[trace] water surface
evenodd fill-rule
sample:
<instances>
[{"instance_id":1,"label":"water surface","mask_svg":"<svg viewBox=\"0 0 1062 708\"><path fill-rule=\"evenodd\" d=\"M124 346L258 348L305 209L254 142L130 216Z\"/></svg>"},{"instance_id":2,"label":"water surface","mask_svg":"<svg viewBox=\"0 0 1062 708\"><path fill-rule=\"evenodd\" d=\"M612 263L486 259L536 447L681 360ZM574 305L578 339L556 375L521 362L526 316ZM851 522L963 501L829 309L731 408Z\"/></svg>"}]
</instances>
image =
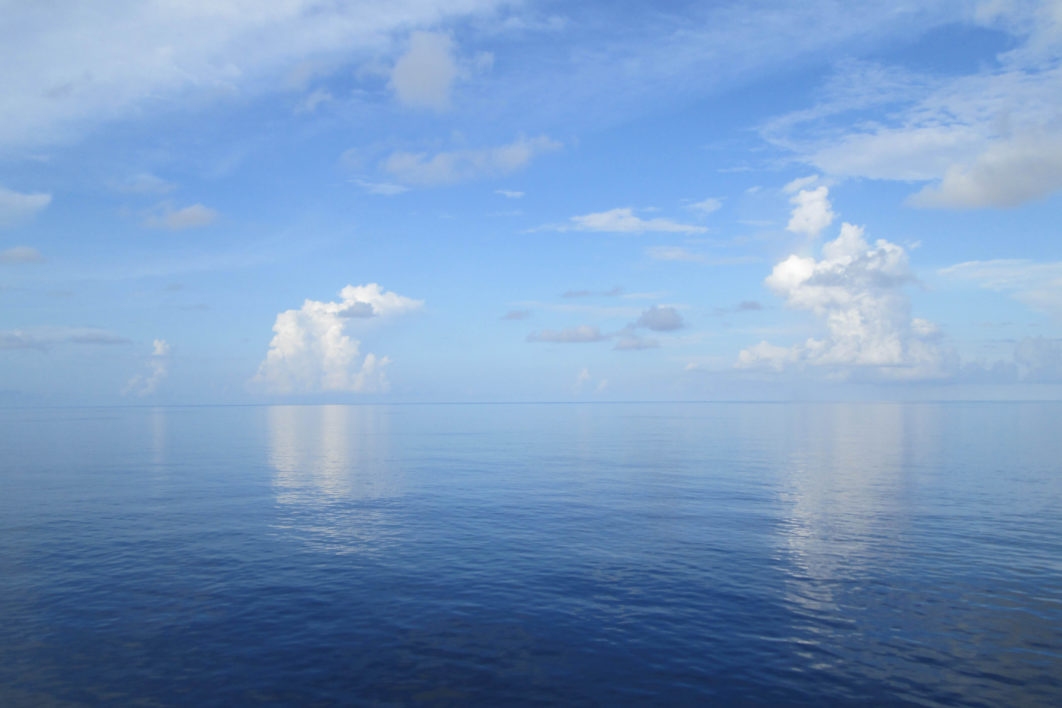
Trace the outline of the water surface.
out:
<instances>
[{"instance_id":1,"label":"water surface","mask_svg":"<svg viewBox=\"0 0 1062 708\"><path fill-rule=\"evenodd\" d=\"M679 404L0 409L0 705L230 705L272 700L292 704L704 703L1058 705L1062 694L1062 404Z\"/></svg>"}]
</instances>

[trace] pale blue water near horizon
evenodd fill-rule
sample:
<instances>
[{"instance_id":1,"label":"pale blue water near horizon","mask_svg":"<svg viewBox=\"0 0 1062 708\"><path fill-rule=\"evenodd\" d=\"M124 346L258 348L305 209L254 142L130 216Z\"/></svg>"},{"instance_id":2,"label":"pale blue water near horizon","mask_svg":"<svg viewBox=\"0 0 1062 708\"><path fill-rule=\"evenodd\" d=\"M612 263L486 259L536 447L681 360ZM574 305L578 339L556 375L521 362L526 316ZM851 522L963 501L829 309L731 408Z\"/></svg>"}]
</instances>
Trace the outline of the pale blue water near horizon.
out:
<instances>
[{"instance_id":1,"label":"pale blue water near horizon","mask_svg":"<svg viewBox=\"0 0 1062 708\"><path fill-rule=\"evenodd\" d=\"M787 404L580 404L0 409L0 705L125 705L702 704L1059 705L1062 696L1062 403Z\"/></svg>"}]
</instances>

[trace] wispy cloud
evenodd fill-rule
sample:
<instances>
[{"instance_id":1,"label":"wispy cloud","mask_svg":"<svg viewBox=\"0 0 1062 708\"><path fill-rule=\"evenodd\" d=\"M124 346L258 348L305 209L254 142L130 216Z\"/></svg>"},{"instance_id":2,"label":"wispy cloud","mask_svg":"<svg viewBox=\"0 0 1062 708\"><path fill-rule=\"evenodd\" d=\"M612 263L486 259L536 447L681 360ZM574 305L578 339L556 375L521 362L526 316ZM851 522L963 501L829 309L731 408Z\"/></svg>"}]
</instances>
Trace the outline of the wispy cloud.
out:
<instances>
[{"instance_id":1,"label":"wispy cloud","mask_svg":"<svg viewBox=\"0 0 1062 708\"><path fill-rule=\"evenodd\" d=\"M526 166L535 156L560 149L562 144L544 135L531 138L522 135L511 143L489 148L465 149L439 152L435 153L399 151L394 152L383 161L380 168L398 180L410 184L432 186L449 184L481 177L507 174Z\"/></svg>"},{"instance_id":2,"label":"wispy cloud","mask_svg":"<svg viewBox=\"0 0 1062 708\"><path fill-rule=\"evenodd\" d=\"M41 253L35 248L27 246L16 246L0 252L0 264L42 263L46 260Z\"/></svg>"},{"instance_id":3,"label":"wispy cloud","mask_svg":"<svg viewBox=\"0 0 1062 708\"><path fill-rule=\"evenodd\" d=\"M173 230L183 230L207 226L217 219L218 211L197 203L186 207L177 208L169 204L161 205L143 221L144 225L150 228Z\"/></svg>"},{"instance_id":4,"label":"wispy cloud","mask_svg":"<svg viewBox=\"0 0 1062 708\"><path fill-rule=\"evenodd\" d=\"M0 228L13 226L22 222L48 206L52 200L52 195L48 193L22 193L0 186Z\"/></svg>"},{"instance_id":5,"label":"wispy cloud","mask_svg":"<svg viewBox=\"0 0 1062 708\"><path fill-rule=\"evenodd\" d=\"M635 233L654 232L677 233L705 233L707 228L697 225L685 224L661 217L644 219L634 214L634 210L628 206L610 210L571 217L568 223L546 225L534 230L575 231L588 231L618 233Z\"/></svg>"}]
</instances>

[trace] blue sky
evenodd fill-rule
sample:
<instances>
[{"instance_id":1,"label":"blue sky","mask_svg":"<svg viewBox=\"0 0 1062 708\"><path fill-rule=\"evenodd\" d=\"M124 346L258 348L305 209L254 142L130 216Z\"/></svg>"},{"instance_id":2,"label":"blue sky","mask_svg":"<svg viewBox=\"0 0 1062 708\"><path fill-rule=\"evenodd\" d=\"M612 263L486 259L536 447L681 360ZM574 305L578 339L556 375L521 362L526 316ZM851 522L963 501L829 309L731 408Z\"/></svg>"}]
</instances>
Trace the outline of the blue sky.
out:
<instances>
[{"instance_id":1,"label":"blue sky","mask_svg":"<svg viewBox=\"0 0 1062 708\"><path fill-rule=\"evenodd\" d=\"M4 3L0 46L0 405L32 404L866 398L1057 398L1062 379L1062 1L838 3L585 3L409 0L385 3L216 0L210 2Z\"/></svg>"}]
</instances>

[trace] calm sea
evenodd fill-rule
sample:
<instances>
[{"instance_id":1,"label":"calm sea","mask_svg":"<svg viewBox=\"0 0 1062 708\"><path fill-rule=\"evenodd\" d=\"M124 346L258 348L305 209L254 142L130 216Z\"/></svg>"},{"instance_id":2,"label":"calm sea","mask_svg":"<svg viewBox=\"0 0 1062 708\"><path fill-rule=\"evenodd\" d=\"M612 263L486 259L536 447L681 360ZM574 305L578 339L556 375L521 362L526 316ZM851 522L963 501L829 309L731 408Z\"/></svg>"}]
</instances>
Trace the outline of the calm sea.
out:
<instances>
[{"instance_id":1,"label":"calm sea","mask_svg":"<svg viewBox=\"0 0 1062 708\"><path fill-rule=\"evenodd\" d=\"M1017 706L1062 704L1062 403L954 404L695 404L216 407L0 410L0 705L235 705L270 701L293 705L524 704L891 704Z\"/></svg>"}]
</instances>

